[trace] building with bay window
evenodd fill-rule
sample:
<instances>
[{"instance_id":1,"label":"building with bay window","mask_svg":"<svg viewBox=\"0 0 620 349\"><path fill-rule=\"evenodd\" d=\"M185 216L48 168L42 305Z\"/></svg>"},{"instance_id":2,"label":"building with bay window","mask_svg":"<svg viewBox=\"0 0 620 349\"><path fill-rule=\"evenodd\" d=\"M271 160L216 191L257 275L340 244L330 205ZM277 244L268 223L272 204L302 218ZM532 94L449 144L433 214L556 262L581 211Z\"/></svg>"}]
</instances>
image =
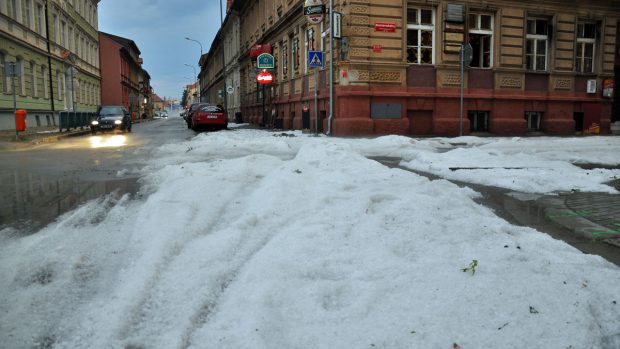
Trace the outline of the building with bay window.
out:
<instances>
[{"instance_id":1,"label":"building with bay window","mask_svg":"<svg viewBox=\"0 0 620 349\"><path fill-rule=\"evenodd\" d=\"M318 116L319 131L331 130L334 135L394 134L415 135L449 135L470 134L519 135L531 133L566 135L578 132L609 132L611 122L620 121L617 93L613 83L618 80L620 0L571 1L543 0L537 2L502 0L475 1L379 0L333 0L334 11L341 14L341 38L334 38L334 55L329 50L330 31L325 19L320 25L310 25L303 15L303 0L259 0L250 2L235 0L229 6L228 16L236 16L240 22L238 63L240 80L240 109L244 121L263 124L265 115L275 112L280 125L287 129L314 128L314 116ZM256 83L256 47L267 47L276 60L273 83L264 89ZM329 125L329 61L334 58L334 114ZM307 68L307 52L324 51L324 68ZM471 62L461 76L460 51L464 45L471 47ZM215 76L223 68L207 65L205 69ZM221 40L213 42L211 50L216 52L221 44ZM461 115L461 84L464 88L463 111ZM315 86L318 92L318 109L314 105Z\"/></svg>"}]
</instances>

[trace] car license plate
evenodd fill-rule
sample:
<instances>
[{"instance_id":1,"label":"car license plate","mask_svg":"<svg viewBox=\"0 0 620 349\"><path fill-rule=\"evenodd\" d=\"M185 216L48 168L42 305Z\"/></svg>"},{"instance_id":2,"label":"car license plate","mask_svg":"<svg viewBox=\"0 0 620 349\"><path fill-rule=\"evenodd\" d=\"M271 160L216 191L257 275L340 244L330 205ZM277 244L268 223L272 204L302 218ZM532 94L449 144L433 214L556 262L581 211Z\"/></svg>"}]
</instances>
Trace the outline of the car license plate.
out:
<instances>
[{"instance_id":1,"label":"car license plate","mask_svg":"<svg viewBox=\"0 0 620 349\"><path fill-rule=\"evenodd\" d=\"M101 125L101 128L112 128L112 125Z\"/></svg>"},{"instance_id":2,"label":"car license plate","mask_svg":"<svg viewBox=\"0 0 620 349\"><path fill-rule=\"evenodd\" d=\"M210 119L216 119L217 117L217 115L207 115L207 118Z\"/></svg>"}]
</instances>

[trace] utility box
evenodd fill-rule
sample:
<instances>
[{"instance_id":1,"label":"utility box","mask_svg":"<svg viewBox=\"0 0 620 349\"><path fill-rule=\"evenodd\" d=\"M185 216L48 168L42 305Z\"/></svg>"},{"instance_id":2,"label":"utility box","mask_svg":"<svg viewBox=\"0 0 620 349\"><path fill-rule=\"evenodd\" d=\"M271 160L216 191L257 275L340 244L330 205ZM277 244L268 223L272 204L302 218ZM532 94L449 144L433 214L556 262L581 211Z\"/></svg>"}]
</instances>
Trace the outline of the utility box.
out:
<instances>
[{"instance_id":1,"label":"utility box","mask_svg":"<svg viewBox=\"0 0 620 349\"><path fill-rule=\"evenodd\" d=\"M23 109L17 109L15 113L15 121L16 131L19 132L24 132L26 129L26 121L27 111Z\"/></svg>"}]
</instances>

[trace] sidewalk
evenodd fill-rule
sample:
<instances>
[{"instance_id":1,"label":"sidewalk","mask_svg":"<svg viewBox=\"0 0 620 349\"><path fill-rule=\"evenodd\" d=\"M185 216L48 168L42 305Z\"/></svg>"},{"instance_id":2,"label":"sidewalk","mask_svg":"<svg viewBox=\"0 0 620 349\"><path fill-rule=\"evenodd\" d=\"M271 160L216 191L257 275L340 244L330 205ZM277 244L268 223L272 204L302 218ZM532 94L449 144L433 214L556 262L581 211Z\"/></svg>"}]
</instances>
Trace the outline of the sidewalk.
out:
<instances>
[{"instance_id":1,"label":"sidewalk","mask_svg":"<svg viewBox=\"0 0 620 349\"><path fill-rule=\"evenodd\" d=\"M615 194L595 193L583 193L578 192L560 196L554 199L544 199L545 212L548 219L580 236L593 241L602 241L620 247L620 195ZM619 189L620 183L615 183L615 187Z\"/></svg>"},{"instance_id":2,"label":"sidewalk","mask_svg":"<svg viewBox=\"0 0 620 349\"><path fill-rule=\"evenodd\" d=\"M15 130L0 130L0 150L8 150L26 148L34 145L53 142L63 138L90 133L90 129L87 127L68 130L60 131L58 126L48 126L46 127L30 127L24 132L19 132L17 136Z\"/></svg>"}]
</instances>

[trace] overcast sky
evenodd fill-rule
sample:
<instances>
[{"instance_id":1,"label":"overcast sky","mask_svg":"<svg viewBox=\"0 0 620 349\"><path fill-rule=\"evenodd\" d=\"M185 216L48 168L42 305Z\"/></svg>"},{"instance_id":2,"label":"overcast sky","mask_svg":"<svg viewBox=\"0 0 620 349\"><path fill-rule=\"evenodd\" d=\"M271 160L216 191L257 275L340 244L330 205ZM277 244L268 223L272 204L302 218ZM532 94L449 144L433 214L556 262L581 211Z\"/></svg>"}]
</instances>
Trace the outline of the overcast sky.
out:
<instances>
[{"instance_id":1,"label":"overcast sky","mask_svg":"<svg viewBox=\"0 0 620 349\"><path fill-rule=\"evenodd\" d=\"M180 99L185 85L192 83L188 78L195 79L193 70L183 64L191 64L199 72L198 62L200 55L200 46L195 42L185 40L186 36L201 42L204 53L208 52L212 41L220 26L219 4L218 0L104 0L99 3L99 30L108 33L133 40L140 50L144 62L143 68L147 70L151 77L151 84L157 94L161 97L171 97Z\"/></svg>"}]
</instances>

